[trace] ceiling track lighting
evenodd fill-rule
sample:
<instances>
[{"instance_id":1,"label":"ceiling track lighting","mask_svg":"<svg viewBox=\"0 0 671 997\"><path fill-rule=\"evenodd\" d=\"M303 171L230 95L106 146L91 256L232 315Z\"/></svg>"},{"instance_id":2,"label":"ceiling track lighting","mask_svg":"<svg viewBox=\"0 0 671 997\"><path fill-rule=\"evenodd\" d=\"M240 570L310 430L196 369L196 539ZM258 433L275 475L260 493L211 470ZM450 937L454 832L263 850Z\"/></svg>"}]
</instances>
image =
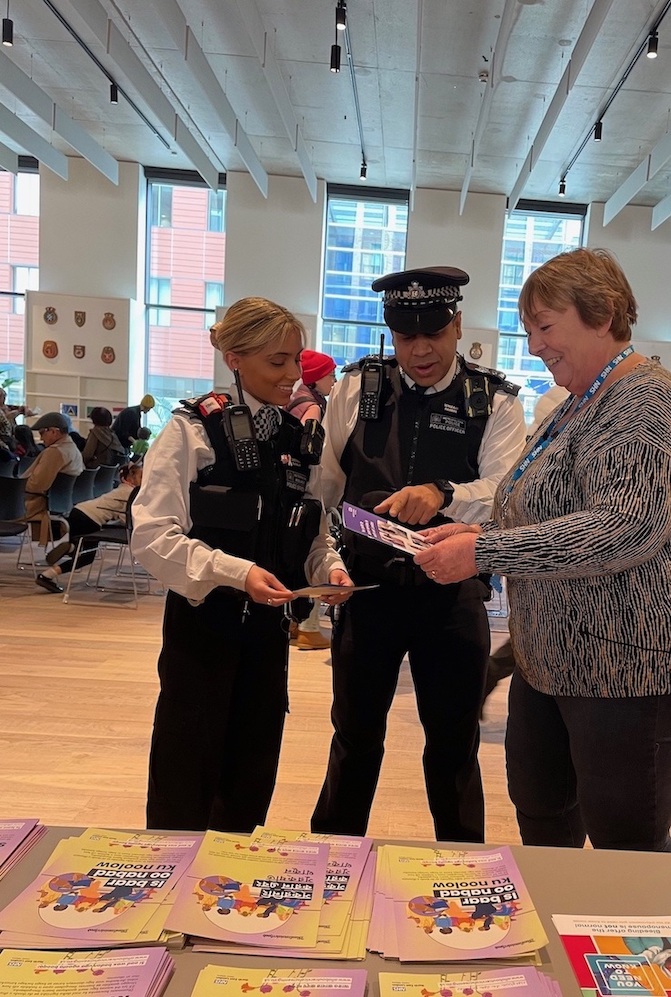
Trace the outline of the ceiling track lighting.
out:
<instances>
[{"instance_id":1,"label":"ceiling track lighting","mask_svg":"<svg viewBox=\"0 0 671 997\"><path fill-rule=\"evenodd\" d=\"M565 177L561 177L559 184L558 195L561 197L565 197L566 193L566 181Z\"/></svg>"},{"instance_id":2,"label":"ceiling track lighting","mask_svg":"<svg viewBox=\"0 0 671 997\"><path fill-rule=\"evenodd\" d=\"M595 124L594 129L594 142L602 142L602 121L598 120Z\"/></svg>"},{"instance_id":3,"label":"ceiling track lighting","mask_svg":"<svg viewBox=\"0 0 671 997\"><path fill-rule=\"evenodd\" d=\"M367 164L365 160L362 160L360 171L360 179L362 182L367 180Z\"/></svg>"},{"instance_id":4,"label":"ceiling track lighting","mask_svg":"<svg viewBox=\"0 0 671 997\"><path fill-rule=\"evenodd\" d=\"M13 46L13 22L9 16L9 0L7 1L7 14L2 20L2 45L9 47Z\"/></svg>"},{"instance_id":5,"label":"ceiling track lighting","mask_svg":"<svg viewBox=\"0 0 671 997\"><path fill-rule=\"evenodd\" d=\"M330 69L331 73L339 73L341 64L341 47L338 43L331 46Z\"/></svg>"},{"instance_id":6,"label":"ceiling track lighting","mask_svg":"<svg viewBox=\"0 0 671 997\"><path fill-rule=\"evenodd\" d=\"M346 5L345 0L338 0L338 2L335 11L335 21L336 31L345 31L346 27Z\"/></svg>"},{"instance_id":7,"label":"ceiling track lighting","mask_svg":"<svg viewBox=\"0 0 671 997\"><path fill-rule=\"evenodd\" d=\"M658 34L656 30L649 35L646 55L648 59L653 59L657 58L658 52Z\"/></svg>"},{"instance_id":8,"label":"ceiling track lighting","mask_svg":"<svg viewBox=\"0 0 671 997\"><path fill-rule=\"evenodd\" d=\"M118 87L116 83L112 82L110 85L110 104L118 104L119 94Z\"/></svg>"}]
</instances>

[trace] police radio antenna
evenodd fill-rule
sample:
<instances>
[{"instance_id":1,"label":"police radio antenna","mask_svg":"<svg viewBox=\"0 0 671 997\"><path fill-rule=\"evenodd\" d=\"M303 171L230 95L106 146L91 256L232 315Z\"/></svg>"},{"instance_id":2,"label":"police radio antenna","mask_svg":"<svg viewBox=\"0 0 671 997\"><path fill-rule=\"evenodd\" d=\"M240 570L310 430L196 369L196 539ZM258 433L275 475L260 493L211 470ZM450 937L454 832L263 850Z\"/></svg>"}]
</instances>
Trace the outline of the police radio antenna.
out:
<instances>
[{"instance_id":1,"label":"police radio antenna","mask_svg":"<svg viewBox=\"0 0 671 997\"><path fill-rule=\"evenodd\" d=\"M244 405L245 404L240 376L238 368L237 367L233 370L235 383L238 393L239 405Z\"/></svg>"},{"instance_id":2,"label":"police radio antenna","mask_svg":"<svg viewBox=\"0 0 671 997\"><path fill-rule=\"evenodd\" d=\"M381 362L384 358L384 342L385 340L384 333L381 333L380 338L380 344L379 359Z\"/></svg>"}]
</instances>

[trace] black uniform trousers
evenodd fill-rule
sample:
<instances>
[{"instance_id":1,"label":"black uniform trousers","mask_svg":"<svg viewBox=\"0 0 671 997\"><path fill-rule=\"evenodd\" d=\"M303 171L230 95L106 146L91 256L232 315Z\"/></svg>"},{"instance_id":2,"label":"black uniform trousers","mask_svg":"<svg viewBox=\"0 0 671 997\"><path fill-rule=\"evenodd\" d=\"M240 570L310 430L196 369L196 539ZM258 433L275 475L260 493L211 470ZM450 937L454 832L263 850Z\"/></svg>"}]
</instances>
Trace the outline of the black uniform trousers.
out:
<instances>
[{"instance_id":1,"label":"black uniform trousers","mask_svg":"<svg viewBox=\"0 0 671 997\"><path fill-rule=\"evenodd\" d=\"M341 608L334 630L332 650L334 699L332 708L333 736L325 781L311 823L313 832L364 835L382 763L387 715L392 703L404 654L408 652L419 715L426 737L423 760L426 788L437 841L484 841L484 801L477 754L479 745L479 719L489 648L489 627L483 601L487 594L486 586L476 578L457 585L442 586L432 582L419 585L380 584L379 589L354 594Z\"/></svg>"},{"instance_id":2,"label":"black uniform trousers","mask_svg":"<svg viewBox=\"0 0 671 997\"><path fill-rule=\"evenodd\" d=\"M284 629L282 610L248 602L248 615L243 615L244 599L223 590L215 590L199 606L192 606L185 598L170 591L166 601L162 649L158 664L161 689L156 708L150 758L147 815L147 828L213 830L248 833L264 822L274 789L287 704L288 637Z\"/></svg>"}]
</instances>

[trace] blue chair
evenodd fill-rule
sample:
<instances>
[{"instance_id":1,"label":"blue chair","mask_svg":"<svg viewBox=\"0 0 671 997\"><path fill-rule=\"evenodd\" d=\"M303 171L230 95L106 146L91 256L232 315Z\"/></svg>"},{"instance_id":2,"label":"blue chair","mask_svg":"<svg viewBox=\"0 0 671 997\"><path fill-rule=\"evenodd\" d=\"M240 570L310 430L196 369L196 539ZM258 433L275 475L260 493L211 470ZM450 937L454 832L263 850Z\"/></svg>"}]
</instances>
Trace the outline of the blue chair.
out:
<instances>
[{"instance_id":1,"label":"blue chair","mask_svg":"<svg viewBox=\"0 0 671 997\"><path fill-rule=\"evenodd\" d=\"M25 480L11 477L0 477L0 538L21 537L23 546L23 540L29 527L29 523L19 521L25 514ZM33 575L36 576L36 568L31 544L29 544Z\"/></svg>"},{"instance_id":2,"label":"blue chair","mask_svg":"<svg viewBox=\"0 0 671 997\"><path fill-rule=\"evenodd\" d=\"M94 482L93 491L96 498L112 490L114 486L114 482L118 474L118 466L114 465L100 465L97 469L97 474Z\"/></svg>"},{"instance_id":3,"label":"blue chair","mask_svg":"<svg viewBox=\"0 0 671 997\"><path fill-rule=\"evenodd\" d=\"M72 499L73 507L82 502L92 500L94 497L95 479L97 478L98 468L86 468L75 479L73 488Z\"/></svg>"}]
</instances>

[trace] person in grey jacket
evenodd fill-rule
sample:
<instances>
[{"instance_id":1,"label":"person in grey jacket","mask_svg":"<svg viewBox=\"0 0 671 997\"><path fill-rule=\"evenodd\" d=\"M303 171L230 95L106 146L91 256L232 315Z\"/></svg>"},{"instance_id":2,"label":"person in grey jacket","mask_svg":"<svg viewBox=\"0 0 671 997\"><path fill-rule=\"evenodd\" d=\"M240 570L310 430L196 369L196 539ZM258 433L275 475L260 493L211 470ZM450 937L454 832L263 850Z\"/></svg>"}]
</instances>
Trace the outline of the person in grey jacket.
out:
<instances>
[{"instance_id":1,"label":"person in grey jacket","mask_svg":"<svg viewBox=\"0 0 671 997\"><path fill-rule=\"evenodd\" d=\"M506 749L509 786L524 844L582 847L587 835L595 848L671 851L671 601L667 590L671 567L671 372L633 351L630 340L638 309L628 281L614 258L606 251L581 249L556 256L530 275L522 290L519 306L532 354L541 358L570 396L544 422L518 464L501 480L494 503L493 521L483 527L451 523L425 532L434 546L414 558L431 577L444 585L484 570L507 577L512 646L517 665L511 681Z\"/></svg>"}]
</instances>

